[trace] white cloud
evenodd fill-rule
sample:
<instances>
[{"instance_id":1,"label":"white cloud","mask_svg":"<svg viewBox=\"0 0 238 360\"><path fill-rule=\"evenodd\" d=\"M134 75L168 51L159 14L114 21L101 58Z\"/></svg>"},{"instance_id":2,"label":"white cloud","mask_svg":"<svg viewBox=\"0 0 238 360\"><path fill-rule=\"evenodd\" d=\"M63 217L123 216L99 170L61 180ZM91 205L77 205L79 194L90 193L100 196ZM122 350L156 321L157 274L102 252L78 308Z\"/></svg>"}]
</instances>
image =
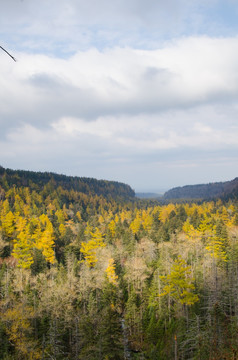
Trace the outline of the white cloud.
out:
<instances>
[{"instance_id":1,"label":"white cloud","mask_svg":"<svg viewBox=\"0 0 238 360\"><path fill-rule=\"evenodd\" d=\"M192 167L200 170L205 151L209 154L210 165L204 165L208 174L212 174L211 168L218 170L219 158L227 159L227 165L223 165L232 178L235 168L231 164L237 163L237 157L231 157L231 152L238 153L237 97L238 91L238 37L212 38L204 36L183 38L169 42L162 48L155 50L142 50L117 47L101 51L94 49L79 52L67 59L38 55L17 54L18 60L16 64L10 61L4 53L0 55L2 70L0 81L0 117L1 131L0 152L1 156L0 163L4 166L30 168L37 170L51 170L81 175L115 179L128 182L132 181L140 188L147 169L150 173L150 188L154 187L159 171L153 170L153 166L163 169L164 175L159 178L166 184L166 176L171 176L173 170Z\"/></svg>"},{"instance_id":2,"label":"white cloud","mask_svg":"<svg viewBox=\"0 0 238 360\"><path fill-rule=\"evenodd\" d=\"M6 107L10 114L15 110L8 105L10 100L20 108L19 115L25 112L32 116L37 107L46 112L48 121L56 120L61 116L67 116L83 118L96 118L100 116L130 113L134 114L165 111L177 108L187 108L210 102L217 103L235 101L238 90L238 38L218 39L203 38L185 38L169 44L164 48L157 50L136 50L129 48L118 48L101 51L94 49L78 53L67 60L36 55L28 55L20 54L18 64L9 63L8 59L3 61L3 75L0 81L2 86L1 94L2 108ZM2 54L1 59L6 55ZM29 101L25 101L27 96Z\"/></svg>"}]
</instances>

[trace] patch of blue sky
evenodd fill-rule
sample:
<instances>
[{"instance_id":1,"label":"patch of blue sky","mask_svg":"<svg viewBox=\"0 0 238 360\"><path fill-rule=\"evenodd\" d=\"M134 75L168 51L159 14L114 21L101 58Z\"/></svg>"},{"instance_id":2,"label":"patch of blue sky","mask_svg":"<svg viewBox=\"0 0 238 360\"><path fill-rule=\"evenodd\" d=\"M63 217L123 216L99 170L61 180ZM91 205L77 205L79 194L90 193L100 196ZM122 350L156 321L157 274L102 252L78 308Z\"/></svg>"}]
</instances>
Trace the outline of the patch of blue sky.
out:
<instances>
[{"instance_id":1,"label":"patch of blue sky","mask_svg":"<svg viewBox=\"0 0 238 360\"><path fill-rule=\"evenodd\" d=\"M206 31L208 35L215 36L234 36L238 34L238 5L237 1L225 0L227 1L221 0L216 1L215 5L210 7L206 8L206 12L204 14L204 18L206 22Z\"/></svg>"}]
</instances>

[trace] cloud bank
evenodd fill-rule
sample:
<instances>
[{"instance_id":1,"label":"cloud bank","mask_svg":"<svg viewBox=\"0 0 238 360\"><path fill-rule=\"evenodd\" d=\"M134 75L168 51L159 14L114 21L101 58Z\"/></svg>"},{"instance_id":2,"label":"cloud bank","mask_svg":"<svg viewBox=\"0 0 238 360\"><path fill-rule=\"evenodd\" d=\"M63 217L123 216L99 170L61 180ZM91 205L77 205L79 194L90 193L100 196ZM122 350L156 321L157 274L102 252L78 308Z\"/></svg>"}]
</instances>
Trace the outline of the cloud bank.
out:
<instances>
[{"instance_id":1,"label":"cloud bank","mask_svg":"<svg viewBox=\"0 0 238 360\"><path fill-rule=\"evenodd\" d=\"M0 19L5 27L3 34L7 34L11 44L22 38L22 42L14 55L18 60L15 65L4 53L0 54L2 73L0 79L0 163L6 167L53 171L75 175L117 180L131 184L137 190L153 190L191 183L225 180L235 177L238 160L238 126L237 122L238 92L238 39L232 26L233 36L213 36L209 34L195 34L197 29L208 29L209 12L213 5L219 16L218 1L177 1L159 2L130 1L100 2L92 1L41 1L3 1L3 7L7 13L12 15L12 27L8 18L0 14ZM222 18L213 28L214 33L224 28L226 19ZM169 26L169 36L177 30L179 35L169 39L163 36ZM232 2L228 1L227 17ZM159 46L155 46L155 39L160 39ZM149 35L150 42L144 45ZM234 4L233 13L238 8Z\"/></svg>"}]
</instances>

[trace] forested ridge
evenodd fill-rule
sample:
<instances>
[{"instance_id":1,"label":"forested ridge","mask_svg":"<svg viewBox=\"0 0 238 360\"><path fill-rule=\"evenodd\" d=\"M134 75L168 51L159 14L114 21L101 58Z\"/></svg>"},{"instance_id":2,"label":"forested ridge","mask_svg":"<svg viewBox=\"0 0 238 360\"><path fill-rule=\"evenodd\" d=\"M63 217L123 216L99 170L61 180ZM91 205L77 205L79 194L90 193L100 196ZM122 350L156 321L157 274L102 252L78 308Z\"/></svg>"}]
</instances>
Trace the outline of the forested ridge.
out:
<instances>
[{"instance_id":1,"label":"forested ridge","mask_svg":"<svg viewBox=\"0 0 238 360\"><path fill-rule=\"evenodd\" d=\"M76 179L68 180L64 178L65 186L51 174L46 180L42 174L27 176L23 173L2 169L0 183L0 359L82 359L86 360L131 359L174 359L225 360L238 358L238 205L237 198L227 201L219 199L215 201L161 204L155 201L140 201L128 196L110 196L109 192L97 194L93 188L87 187L87 191L70 185Z\"/></svg>"},{"instance_id":2,"label":"forested ridge","mask_svg":"<svg viewBox=\"0 0 238 360\"><path fill-rule=\"evenodd\" d=\"M101 195L105 197L118 198L128 198L126 199L134 198L135 193L130 186L120 182L103 180L99 180L92 178L69 176L48 172L38 172L19 170L6 169L0 166L0 184L7 184L9 187L14 186L19 186L28 187L33 190L40 191L44 188L46 189L46 185L53 190L56 187L61 187L66 190L73 190L75 191L93 195Z\"/></svg>"},{"instance_id":3,"label":"forested ridge","mask_svg":"<svg viewBox=\"0 0 238 360\"><path fill-rule=\"evenodd\" d=\"M238 197L238 177L230 181L210 183L208 184L188 185L180 187L176 187L169 190L164 194L163 198L168 200L177 199L210 199L221 198L226 200Z\"/></svg>"}]
</instances>

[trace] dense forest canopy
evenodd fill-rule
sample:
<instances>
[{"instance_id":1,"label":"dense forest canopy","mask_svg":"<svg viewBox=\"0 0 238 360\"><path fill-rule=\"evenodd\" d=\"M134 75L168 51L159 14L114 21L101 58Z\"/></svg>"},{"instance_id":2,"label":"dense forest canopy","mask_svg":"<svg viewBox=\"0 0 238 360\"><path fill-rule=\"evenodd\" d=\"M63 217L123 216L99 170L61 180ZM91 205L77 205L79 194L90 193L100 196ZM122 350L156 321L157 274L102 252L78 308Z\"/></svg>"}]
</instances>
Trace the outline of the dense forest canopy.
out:
<instances>
[{"instance_id":1,"label":"dense forest canopy","mask_svg":"<svg viewBox=\"0 0 238 360\"><path fill-rule=\"evenodd\" d=\"M193 359L208 360L237 359L238 355L238 205L237 198L227 201L219 199L215 201L174 203L164 204L154 201L136 200L131 189L126 185L89 179L68 177L50 173L46 174L1 169L0 190L0 359L103 359L149 359Z\"/></svg>"},{"instance_id":2,"label":"dense forest canopy","mask_svg":"<svg viewBox=\"0 0 238 360\"><path fill-rule=\"evenodd\" d=\"M171 189L164 194L164 199L207 199L222 198L226 199L233 198L238 198L238 177L233 180L224 182L220 182L205 184L191 185L187 185L182 187L178 187Z\"/></svg>"},{"instance_id":3,"label":"dense forest canopy","mask_svg":"<svg viewBox=\"0 0 238 360\"><path fill-rule=\"evenodd\" d=\"M4 169L1 165L0 168L0 184L4 185L13 186L18 186L29 187L29 189L42 190L46 186L53 188L56 186L61 187L65 190L73 190L75 191L93 195L101 195L105 197L110 197L115 198L119 197L126 198L132 198L135 196L135 192L131 188L130 186L120 182L103 180L99 180L92 178L81 177L61 175L55 173L47 172L38 172L19 170Z\"/></svg>"}]
</instances>

